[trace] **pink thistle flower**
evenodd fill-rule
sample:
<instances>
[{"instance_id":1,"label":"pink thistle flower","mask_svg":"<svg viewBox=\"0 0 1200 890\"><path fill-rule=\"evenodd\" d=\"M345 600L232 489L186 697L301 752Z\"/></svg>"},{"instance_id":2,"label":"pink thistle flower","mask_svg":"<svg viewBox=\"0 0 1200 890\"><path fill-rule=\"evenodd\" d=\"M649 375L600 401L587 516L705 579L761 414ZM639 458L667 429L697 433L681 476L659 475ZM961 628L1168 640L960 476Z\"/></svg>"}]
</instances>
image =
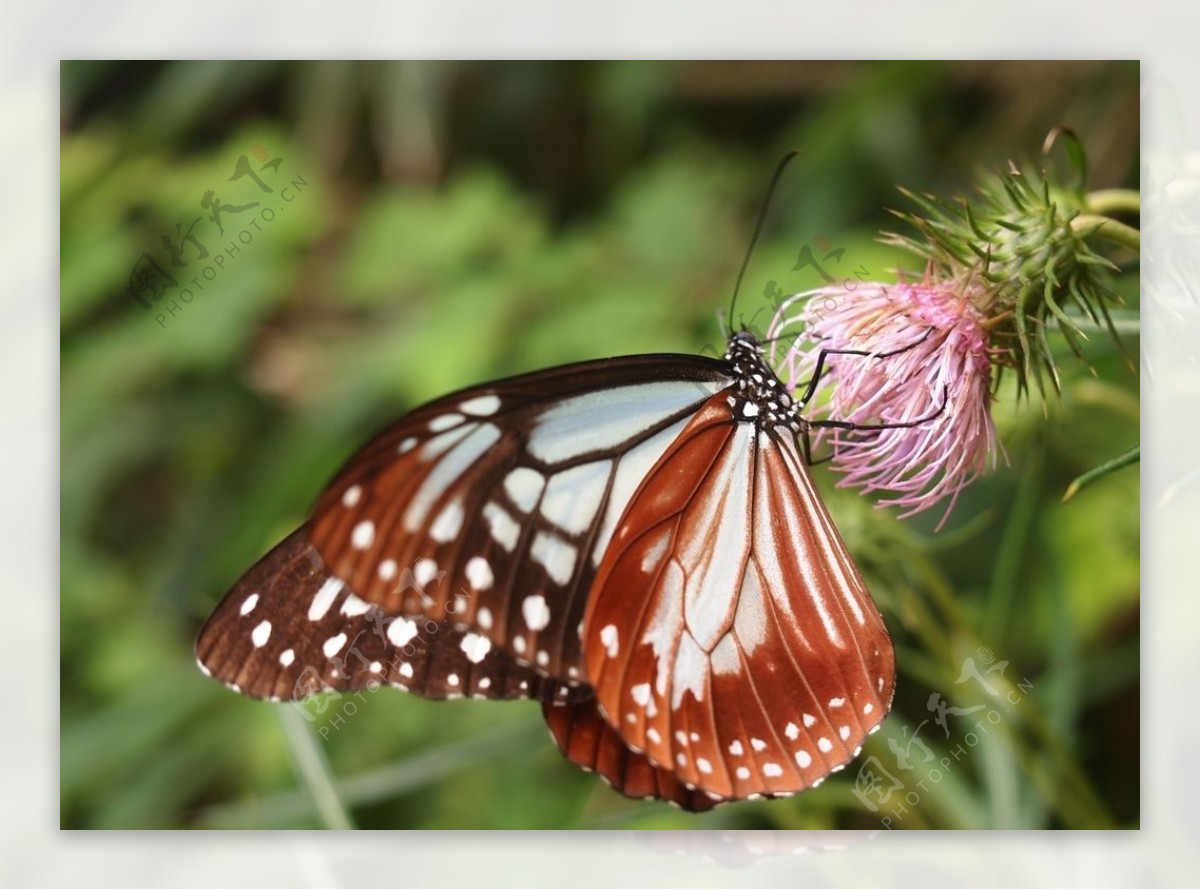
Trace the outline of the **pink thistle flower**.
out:
<instances>
[{"instance_id":1,"label":"pink thistle flower","mask_svg":"<svg viewBox=\"0 0 1200 890\"><path fill-rule=\"evenodd\" d=\"M815 369L820 349L866 351L873 355L829 355L814 397L827 396L828 418L863 425L911 423L928 417L926 422L876 431L820 429L816 439L828 434L833 446L833 467L843 476L838 486L895 493L878 504L900 506L906 517L951 499L938 527L943 525L962 489L996 461L997 441L991 414L991 354L983 309L984 289L970 281L935 281L928 276L921 283L867 283L853 290L831 287L796 295L783 303L773 319L766 337L786 337L798 327L803 333L775 364L792 393L802 396Z\"/></svg>"}]
</instances>

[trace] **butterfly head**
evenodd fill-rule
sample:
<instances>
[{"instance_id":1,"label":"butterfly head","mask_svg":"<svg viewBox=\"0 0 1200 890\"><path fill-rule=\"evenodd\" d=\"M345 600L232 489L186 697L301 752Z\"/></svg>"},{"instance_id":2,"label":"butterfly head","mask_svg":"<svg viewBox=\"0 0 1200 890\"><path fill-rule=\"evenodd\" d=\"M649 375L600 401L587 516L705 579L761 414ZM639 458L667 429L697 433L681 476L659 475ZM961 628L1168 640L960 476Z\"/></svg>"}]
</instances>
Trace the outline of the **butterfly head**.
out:
<instances>
[{"instance_id":1,"label":"butterfly head","mask_svg":"<svg viewBox=\"0 0 1200 890\"><path fill-rule=\"evenodd\" d=\"M753 332L745 329L734 333L730 336L725 359L733 361L737 355L748 355L761 357L763 353L761 344Z\"/></svg>"}]
</instances>

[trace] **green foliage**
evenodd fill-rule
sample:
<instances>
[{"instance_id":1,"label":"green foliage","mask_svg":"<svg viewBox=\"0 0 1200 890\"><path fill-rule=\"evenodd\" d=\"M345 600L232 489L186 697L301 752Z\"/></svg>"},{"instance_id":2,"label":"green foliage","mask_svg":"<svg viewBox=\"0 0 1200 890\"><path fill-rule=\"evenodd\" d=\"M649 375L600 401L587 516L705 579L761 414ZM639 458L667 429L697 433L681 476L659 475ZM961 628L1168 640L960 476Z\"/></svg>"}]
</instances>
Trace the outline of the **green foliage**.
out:
<instances>
[{"instance_id":1,"label":"green foliage","mask_svg":"<svg viewBox=\"0 0 1200 890\"><path fill-rule=\"evenodd\" d=\"M388 690L288 706L246 701L200 675L191 648L202 620L241 572L302 519L326 478L374 430L424 400L485 379L601 355L723 349L716 313L725 309L764 182L784 148L806 151L782 188L736 311L765 325L768 279L787 294L821 283L812 270L793 271L799 249L819 237L846 251L832 271L884 279L904 256L873 241L898 181L924 193L956 194L977 158L1025 154L1053 124L1074 123L1094 154L1090 185L1136 185L1137 70L1087 64L1060 66L1033 92L1014 66L931 65L545 64L390 66L373 63L70 63L63 66L61 313L61 817L64 827L322 827L507 828L878 827L881 819L853 794L858 762L813 791L785 801L739 803L696 818L659 804L626 800L565 762L548 738L535 703L428 702ZM935 515L901 523L816 470L837 522L864 571L897 644L900 680L893 716L865 749L907 784L928 787L895 828L1134 827L1138 819L1138 478L1129 468L1104 476L1062 504L1068 484L1137 444L1137 380L1107 336L1083 346L1094 377L1077 361L1060 366L1063 398L1045 407L1019 403L1011 379L998 391L997 418L1008 461L964 494L946 531L934 535ZM279 181L306 180L282 209L190 301L141 307L124 290L143 251L169 266L160 238L206 213L198 203L209 189L231 204L259 199L248 180L229 181L236 160L258 144L280 160ZM899 772L893 751L917 727L935 758ZM963 661L987 650L1007 669L959 684ZM244 225L198 225L209 252L226 251ZM948 715L948 738L927 706L932 693L971 716ZM991 709L1002 718L971 746L965 733ZM1115 286L1136 307L1137 268L1126 268ZM1128 314L1123 339L1136 354L1136 314ZM1055 356L1071 355L1062 334L1046 332ZM435 153L412 134L433 132Z\"/></svg>"}]
</instances>

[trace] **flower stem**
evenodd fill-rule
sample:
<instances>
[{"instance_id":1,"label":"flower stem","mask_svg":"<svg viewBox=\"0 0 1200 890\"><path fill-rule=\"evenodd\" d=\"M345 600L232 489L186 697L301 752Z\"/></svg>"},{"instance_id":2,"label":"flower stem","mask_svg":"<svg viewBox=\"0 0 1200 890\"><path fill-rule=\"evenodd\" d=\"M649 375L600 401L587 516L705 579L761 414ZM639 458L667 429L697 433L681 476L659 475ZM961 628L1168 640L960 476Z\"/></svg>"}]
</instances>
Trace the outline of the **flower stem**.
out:
<instances>
[{"instance_id":1,"label":"flower stem","mask_svg":"<svg viewBox=\"0 0 1200 890\"><path fill-rule=\"evenodd\" d=\"M310 726L303 721L293 706L279 707L278 712L297 773L309 791L321 821L326 829L349 830L355 827L338 794L332 772L324 755L314 738Z\"/></svg>"},{"instance_id":2,"label":"flower stem","mask_svg":"<svg viewBox=\"0 0 1200 890\"><path fill-rule=\"evenodd\" d=\"M1105 189L1091 192L1084 197L1084 206L1088 212L1100 215L1108 215L1118 213L1140 214L1140 192L1132 189Z\"/></svg>"},{"instance_id":3,"label":"flower stem","mask_svg":"<svg viewBox=\"0 0 1200 890\"><path fill-rule=\"evenodd\" d=\"M1140 231L1133 227L1115 220L1109 217L1088 213L1076 215L1071 221L1071 228L1077 232L1083 232L1096 235L1116 244L1127 247L1136 252L1140 252Z\"/></svg>"}]
</instances>

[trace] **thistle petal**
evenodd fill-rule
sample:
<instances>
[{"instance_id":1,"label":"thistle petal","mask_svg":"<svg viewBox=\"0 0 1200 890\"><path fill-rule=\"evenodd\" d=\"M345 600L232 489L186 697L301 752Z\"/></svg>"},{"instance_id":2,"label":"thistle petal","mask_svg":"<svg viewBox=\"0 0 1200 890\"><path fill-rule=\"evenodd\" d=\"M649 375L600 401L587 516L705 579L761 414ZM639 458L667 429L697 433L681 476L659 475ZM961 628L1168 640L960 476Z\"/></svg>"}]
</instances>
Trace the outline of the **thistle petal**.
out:
<instances>
[{"instance_id":1,"label":"thistle petal","mask_svg":"<svg viewBox=\"0 0 1200 890\"><path fill-rule=\"evenodd\" d=\"M767 337L777 337L798 327L805 333L775 361L791 392L803 391L815 370L820 351L854 350L871 355L828 355L812 404L821 404L831 418L862 426L893 425L881 430L819 429L817 439L827 438L833 449L833 467L842 477L838 485L888 493L878 504L901 506L906 517L949 500L943 524L963 488L996 462L998 447L991 412L993 351L980 305L986 298L986 289L971 280L936 280L928 275L921 283L865 283L851 292L835 287L805 293L785 302L773 320Z\"/></svg>"}]
</instances>

